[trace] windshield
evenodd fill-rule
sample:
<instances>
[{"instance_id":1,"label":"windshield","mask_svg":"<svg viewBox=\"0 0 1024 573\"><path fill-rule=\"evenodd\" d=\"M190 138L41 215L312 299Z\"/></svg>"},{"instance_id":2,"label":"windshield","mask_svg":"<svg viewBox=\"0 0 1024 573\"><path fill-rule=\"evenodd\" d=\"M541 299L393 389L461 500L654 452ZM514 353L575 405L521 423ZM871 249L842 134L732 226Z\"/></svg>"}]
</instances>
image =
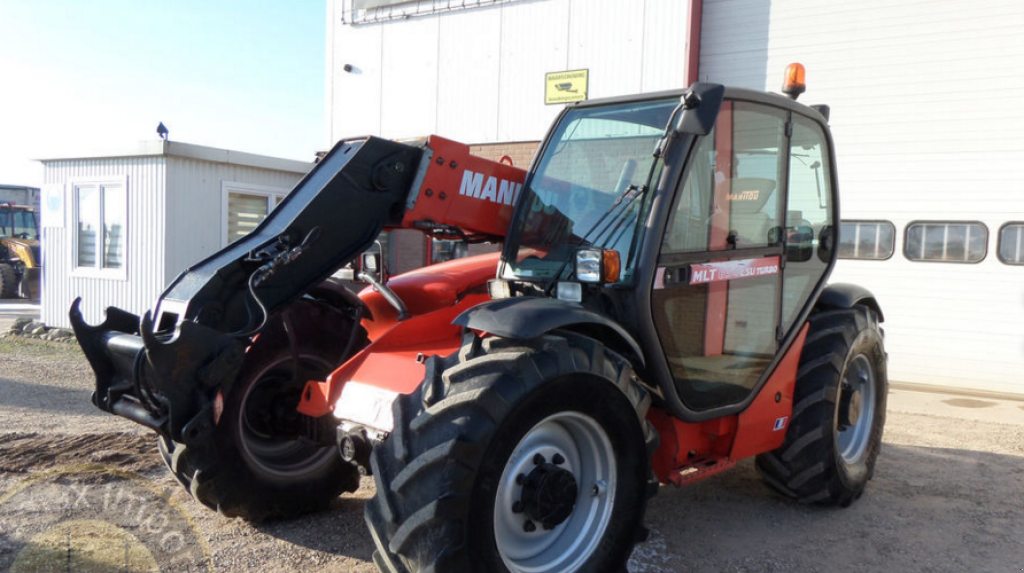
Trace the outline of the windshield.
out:
<instances>
[{"instance_id":1,"label":"windshield","mask_svg":"<svg viewBox=\"0 0 1024 573\"><path fill-rule=\"evenodd\" d=\"M37 228L35 220L35 213L32 211L14 210L8 208L4 209L0 209L0 237L6 237L37 238ZM12 216L13 218L13 227L12 224Z\"/></svg>"},{"instance_id":2,"label":"windshield","mask_svg":"<svg viewBox=\"0 0 1024 573\"><path fill-rule=\"evenodd\" d=\"M618 251L622 261L621 282L632 276L632 258L644 209L648 202L647 187L657 176L653 151L679 99L645 101L569 110L556 129L524 191L524 205L518 209L509 248L515 255L506 268L511 277L532 280L556 279L567 276L572 265L565 263L580 245L590 245Z\"/></svg>"}]
</instances>

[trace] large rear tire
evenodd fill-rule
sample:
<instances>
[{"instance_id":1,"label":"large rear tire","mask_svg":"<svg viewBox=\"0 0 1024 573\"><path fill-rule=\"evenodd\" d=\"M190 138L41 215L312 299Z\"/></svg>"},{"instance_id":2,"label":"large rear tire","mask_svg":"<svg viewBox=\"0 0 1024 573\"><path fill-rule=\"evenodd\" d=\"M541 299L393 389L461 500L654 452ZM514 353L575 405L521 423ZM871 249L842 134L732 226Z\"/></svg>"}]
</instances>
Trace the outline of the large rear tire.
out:
<instances>
[{"instance_id":1,"label":"large rear tire","mask_svg":"<svg viewBox=\"0 0 1024 573\"><path fill-rule=\"evenodd\" d=\"M224 398L224 411L214 433L212 443L197 449L162 437L158 442L159 450L167 466L197 501L229 517L240 517L256 522L273 517L290 517L325 509L340 493L356 491L360 478L357 467L342 460L336 446L311 443L294 434L295 409L306 380L324 378L341 360L351 329L351 321L340 320L337 311L325 310L320 306L301 300L287 310L294 325L317 325L316 330L307 330L295 340L298 353L297 365L280 316L275 317L249 350L237 381Z\"/></svg>"},{"instance_id":2,"label":"large rear tire","mask_svg":"<svg viewBox=\"0 0 1024 573\"><path fill-rule=\"evenodd\" d=\"M0 299L5 299L16 298L18 295L18 280L16 272L12 265L5 263L0 263ZM1 245L0 248L6 248Z\"/></svg>"},{"instance_id":3,"label":"large rear tire","mask_svg":"<svg viewBox=\"0 0 1024 573\"><path fill-rule=\"evenodd\" d=\"M873 473L881 446L886 410L888 386L883 338L875 311L862 306L849 309L832 310L813 315L801 358L795 387L792 419L782 448L757 456L756 466L766 483L782 494L802 502L846 507L861 496Z\"/></svg>"},{"instance_id":4,"label":"large rear tire","mask_svg":"<svg viewBox=\"0 0 1024 573\"><path fill-rule=\"evenodd\" d=\"M449 357L428 359L426 379L418 391L395 402L395 432L370 456L378 493L366 506L366 519L377 547L373 560L383 573L486 571L500 573L622 572L635 544L647 535L642 523L647 499L658 489L650 471L650 457L657 444L657 434L645 419L650 397L633 379L629 363L594 339L572 333L560 332L522 342L492 336L481 341L471 334L460 351Z\"/></svg>"}]
</instances>

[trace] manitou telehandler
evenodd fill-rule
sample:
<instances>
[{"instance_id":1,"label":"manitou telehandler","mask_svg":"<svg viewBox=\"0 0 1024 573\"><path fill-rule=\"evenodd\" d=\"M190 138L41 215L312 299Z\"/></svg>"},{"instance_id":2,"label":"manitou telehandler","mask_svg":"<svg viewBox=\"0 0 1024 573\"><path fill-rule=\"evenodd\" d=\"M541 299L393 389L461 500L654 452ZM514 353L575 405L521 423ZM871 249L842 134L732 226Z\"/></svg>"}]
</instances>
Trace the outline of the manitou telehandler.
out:
<instances>
[{"instance_id":1,"label":"manitou telehandler","mask_svg":"<svg viewBox=\"0 0 1024 573\"><path fill-rule=\"evenodd\" d=\"M85 325L76 302L70 313L79 342L97 375L94 405L155 429L166 465L197 500L227 515L256 519L324 508L340 493L356 490L361 475L373 475L377 491L364 510L381 572L621 572L636 542L645 539L644 508L661 484L687 485L752 457L768 485L797 501L846 506L859 497L872 476L882 437L887 388L880 309L873 295L855 285L825 285L835 263L839 215L835 156L824 107L805 107L791 97L803 91L802 68L791 68L785 97L699 82L684 90L570 104L553 124L528 171L470 156L467 147L435 136L414 144L371 138L339 142L254 232L182 273L143 317L110 307L103 325ZM504 242L503 252L451 261L387 279L377 254L361 254L388 228L418 229L437 238ZM330 276L351 261L368 288L353 296Z\"/></svg>"}]
</instances>

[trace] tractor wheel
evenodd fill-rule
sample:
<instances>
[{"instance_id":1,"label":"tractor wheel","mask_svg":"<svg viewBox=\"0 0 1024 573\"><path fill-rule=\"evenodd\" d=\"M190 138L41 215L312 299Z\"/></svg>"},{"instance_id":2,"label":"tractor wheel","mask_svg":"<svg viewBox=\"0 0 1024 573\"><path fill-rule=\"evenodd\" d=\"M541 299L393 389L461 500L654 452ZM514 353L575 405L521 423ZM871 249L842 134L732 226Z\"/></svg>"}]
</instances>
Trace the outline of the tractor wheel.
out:
<instances>
[{"instance_id":1,"label":"tractor wheel","mask_svg":"<svg viewBox=\"0 0 1024 573\"><path fill-rule=\"evenodd\" d=\"M373 560L384 573L488 571L506 573L622 572L635 544L647 536L642 523L647 499L657 491L657 482L651 477L650 458L657 444L657 435L645 418L651 398L633 379L629 363L594 339L563 331L524 342L494 337L481 340L470 334L460 351L447 358L428 359L426 378L416 393L399 397L394 406L395 426L392 435L370 455L378 493L366 504L365 515L377 548Z\"/></svg>"},{"instance_id":2,"label":"tractor wheel","mask_svg":"<svg viewBox=\"0 0 1024 573\"><path fill-rule=\"evenodd\" d=\"M766 483L783 494L801 502L846 507L860 497L874 470L881 443L885 418L888 387L883 339L876 312L862 306L851 309L830 310L812 316L796 379L792 419L782 448L757 456L756 466Z\"/></svg>"},{"instance_id":3,"label":"tractor wheel","mask_svg":"<svg viewBox=\"0 0 1024 573\"><path fill-rule=\"evenodd\" d=\"M340 346L344 346L351 323L336 326L315 334L307 333L300 344L297 366L281 322L277 320L271 324L250 348L238 379L224 398L224 410L213 436L213 443L198 449L161 437L158 442L159 450L167 466L197 501L229 517L240 517L256 522L273 517L289 517L324 509L341 493L358 489L360 477L357 468L341 459L336 446L311 443L298 436L298 415L295 410L306 381L325 377L340 361ZM309 316L310 309L299 304L290 311L294 324L322 324L323 317Z\"/></svg>"},{"instance_id":4,"label":"tractor wheel","mask_svg":"<svg viewBox=\"0 0 1024 573\"><path fill-rule=\"evenodd\" d=\"M18 280L17 275L13 266L6 263L0 263L0 299L8 299L17 297L17 292Z\"/></svg>"}]
</instances>

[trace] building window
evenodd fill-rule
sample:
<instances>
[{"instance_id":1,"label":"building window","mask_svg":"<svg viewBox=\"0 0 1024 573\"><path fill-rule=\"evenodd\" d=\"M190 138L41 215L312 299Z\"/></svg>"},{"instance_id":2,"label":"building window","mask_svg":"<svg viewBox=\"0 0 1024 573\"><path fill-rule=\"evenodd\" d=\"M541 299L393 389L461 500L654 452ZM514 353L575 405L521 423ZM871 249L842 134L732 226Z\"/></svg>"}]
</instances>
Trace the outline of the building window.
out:
<instances>
[{"instance_id":1,"label":"building window","mask_svg":"<svg viewBox=\"0 0 1024 573\"><path fill-rule=\"evenodd\" d=\"M890 221L843 221L840 226L840 233L839 258L850 259L885 260L892 256L894 251L895 227Z\"/></svg>"},{"instance_id":2,"label":"building window","mask_svg":"<svg viewBox=\"0 0 1024 573\"><path fill-rule=\"evenodd\" d=\"M980 222L911 222L906 229L904 251L905 256L912 261L965 263L976 263L985 259L987 244L987 228Z\"/></svg>"},{"instance_id":3,"label":"building window","mask_svg":"<svg viewBox=\"0 0 1024 573\"><path fill-rule=\"evenodd\" d=\"M1008 223L1001 228L999 234L998 256L999 260L1006 264L1015 265L1020 265L1024 264L1024 223L1015 222L1013 223Z\"/></svg>"},{"instance_id":4,"label":"building window","mask_svg":"<svg viewBox=\"0 0 1024 573\"><path fill-rule=\"evenodd\" d=\"M223 233L224 245L230 244L252 232L283 199L289 193L287 189L266 187L234 182L223 182L222 187L224 207Z\"/></svg>"},{"instance_id":5,"label":"building window","mask_svg":"<svg viewBox=\"0 0 1024 573\"><path fill-rule=\"evenodd\" d=\"M127 228L127 186L125 178L97 181L81 181L73 183L73 197L76 226L74 257L76 271L80 269L123 274L125 269Z\"/></svg>"}]
</instances>

